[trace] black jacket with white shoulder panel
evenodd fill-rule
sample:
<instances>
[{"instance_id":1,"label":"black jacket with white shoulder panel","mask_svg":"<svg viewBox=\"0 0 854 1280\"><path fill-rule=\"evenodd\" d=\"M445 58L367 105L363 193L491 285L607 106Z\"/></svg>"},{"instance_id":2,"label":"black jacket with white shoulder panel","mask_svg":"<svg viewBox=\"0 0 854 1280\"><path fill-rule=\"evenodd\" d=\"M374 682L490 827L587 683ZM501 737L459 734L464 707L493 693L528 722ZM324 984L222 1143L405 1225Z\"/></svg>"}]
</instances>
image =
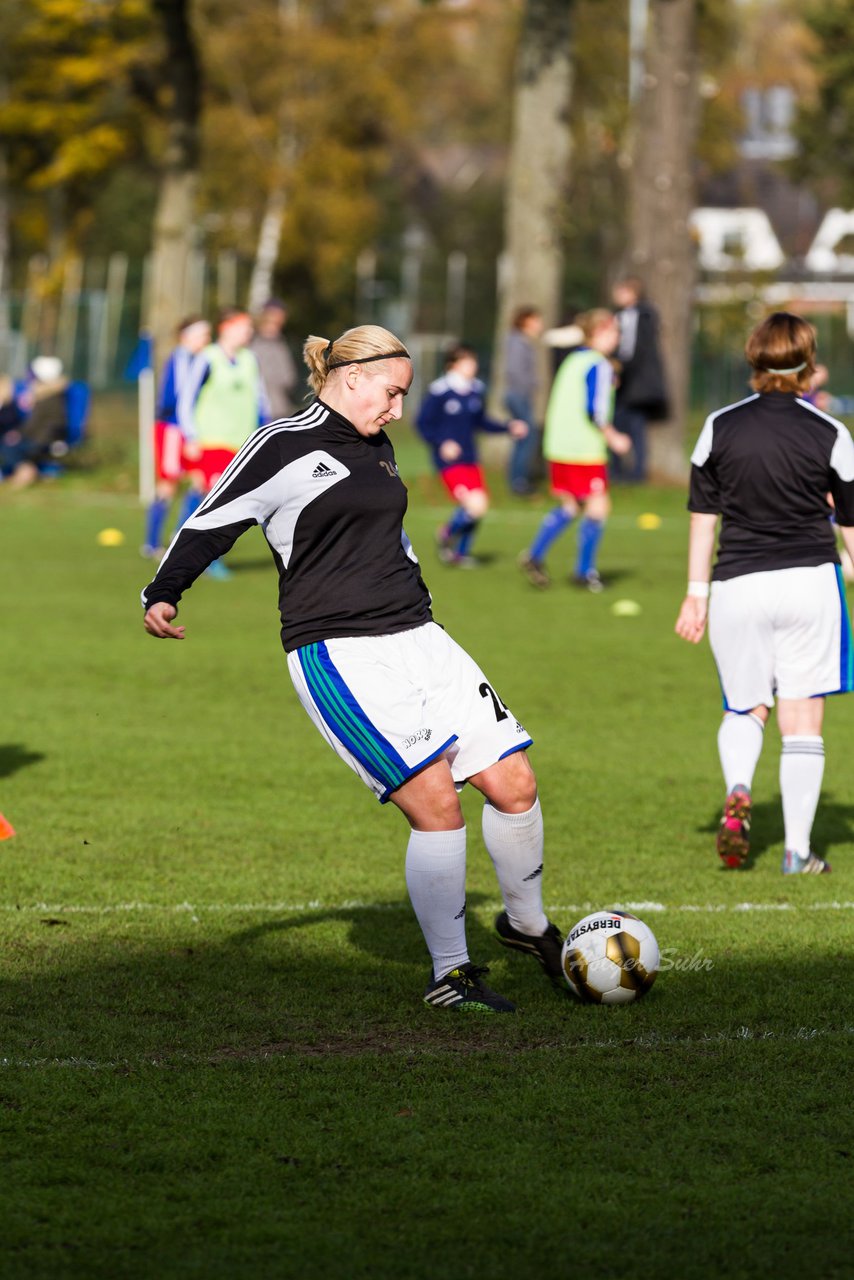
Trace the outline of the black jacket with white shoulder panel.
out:
<instances>
[{"instance_id":1,"label":"black jacket with white shoulder panel","mask_svg":"<svg viewBox=\"0 0 854 1280\"><path fill-rule=\"evenodd\" d=\"M839 525L854 526L854 443L846 426L792 393L770 392L753 395L708 416L692 456L689 511L722 515L717 560L712 577L719 581L751 573L839 562L828 494L832 497Z\"/></svg>"},{"instance_id":2,"label":"black jacket with white shoulder panel","mask_svg":"<svg viewBox=\"0 0 854 1280\"><path fill-rule=\"evenodd\" d=\"M220 480L178 532L151 583L141 593L145 609L162 600L177 606L182 595L213 561L224 555L247 529L256 524L261 526L278 569L282 643L287 650L334 637L388 634L408 630L432 620L430 596L402 524L407 507L407 491L398 474L391 442L385 433L363 438L350 422L317 399L302 412L262 428L249 437Z\"/></svg>"}]
</instances>

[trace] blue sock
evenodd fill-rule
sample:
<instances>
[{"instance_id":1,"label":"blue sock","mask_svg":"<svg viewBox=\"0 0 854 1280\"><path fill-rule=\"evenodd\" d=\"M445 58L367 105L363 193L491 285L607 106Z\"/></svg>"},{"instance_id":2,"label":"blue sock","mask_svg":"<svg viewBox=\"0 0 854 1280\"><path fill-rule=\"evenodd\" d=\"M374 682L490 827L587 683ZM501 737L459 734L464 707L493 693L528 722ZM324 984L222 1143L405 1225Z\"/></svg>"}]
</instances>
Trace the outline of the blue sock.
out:
<instances>
[{"instance_id":1,"label":"blue sock","mask_svg":"<svg viewBox=\"0 0 854 1280\"><path fill-rule=\"evenodd\" d=\"M162 536L163 528L170 506L169 500L164 498L156 498L151 504L147 513L145 542L148 547L157 548L162 545Z\"/></svg>"},{"instance_id":2,"label":"blue sock","mask_svg":"<svg viewBox=\"0 0 854 1280\"><path fill-rule=\"evenodd\" d=\"M540 563L553 542L562 534L572 521L572 517L562 506L558 506L545 516L531 546L529 554L531 559Z\"/></svg>"},{"instance_id":3,"label":"blue sock","mask_svg":"<svg viewBox=\"0 0 854 1280\"><path fill-rule=\"evenodd\" d=\"M191 489L186 493L178 523L179 528L196 512L203 499L203 495Z\"/></svg>"},{"instance_id":4,"label":"blue sock","mask_svg":"<svg viewBox=\"0 0 854 1280\"><path fill-rule=\"evenodd\" d=\"M578 555L576 573L577 577L586 577L591 571L595 570L597 551L603 535L605 525L603 521L595 520L585 517L580 524L578 536Z\"/></svg>"},{"instance_id":5,"label":"blue sock","mask_svg":"<svg viewBox=\"0 0 854 1280\"><path fill-rule=\"evenodd\" d=\"M480 521L469 519L468 527L462 532L459 541L457 551L459 555L464 556L469 554L471 545Z\"/></svg>"},{"instance_id":6,"label":"blue sock","mask_svg":"<svg viewBox=\"0 0 854 1280\"><path fill-rule=\"evenodd\" d=\"M447 532L450 537L454 537L465 534L469 529L471 522L470 518L462 507L457 507L452 514L447 526Z\"/></svg>"}]
</instances>

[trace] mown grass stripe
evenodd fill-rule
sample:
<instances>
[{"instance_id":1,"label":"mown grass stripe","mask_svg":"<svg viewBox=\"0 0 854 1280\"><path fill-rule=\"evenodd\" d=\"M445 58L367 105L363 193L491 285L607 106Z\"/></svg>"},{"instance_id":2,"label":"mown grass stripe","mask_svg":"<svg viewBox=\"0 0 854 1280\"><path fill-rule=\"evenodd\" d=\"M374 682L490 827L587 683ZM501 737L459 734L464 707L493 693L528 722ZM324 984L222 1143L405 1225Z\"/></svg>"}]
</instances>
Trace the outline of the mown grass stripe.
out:
<instances>
[{"instance_id":1,"label":"mown grass stripe","mask_svg":"<svg viewBox=\"0 0 854 1280\"><path fill-rule=\"evenodd\" d=\"M562 1052L569 1046L586 1049L629 1051L760 1042L801 1043L819 1040L846 1039L854 1037L854 1026L847 1025L836 1028L813 1028L802 1026L783 1031L755 1030L744 1025L733 1030L699 1035L659 1035L654 1032L633 1037L583 1038L562 1041L558 1044L540 1043L498 1047L494 1044L449 1043L423 1051L428 1056L488 1054L507 1057ZM137 1055L99 1060L76 1054L60 1058L0 1057L0 1069L30 1071L56 1069L100 1071L149 1066L163 1068L215 1066L228 1062L250 1064L303 1054L316 1058L321 1051L324 1056L366 1057L395 1054L411 1057L413 1047L408 1042L397 1048L386 1043L368 1047L332 1043L295 1045L288 1041L280 1045L261 1046L256 1050L224 1051L204 1054L166 1053L159 1055Z\"/></svg>"}]
</instances>

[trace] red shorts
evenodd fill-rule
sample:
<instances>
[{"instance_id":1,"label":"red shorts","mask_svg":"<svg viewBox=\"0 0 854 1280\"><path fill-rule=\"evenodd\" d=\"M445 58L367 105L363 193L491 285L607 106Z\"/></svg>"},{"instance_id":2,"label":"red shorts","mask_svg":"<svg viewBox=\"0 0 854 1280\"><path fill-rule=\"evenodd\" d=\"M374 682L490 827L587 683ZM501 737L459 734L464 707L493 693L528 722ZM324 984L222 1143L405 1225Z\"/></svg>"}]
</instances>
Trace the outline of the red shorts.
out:
<instances>
[{"instance_id":1,"label":"red shorts","mask_svg":"<svg viewBox=\"0 0 854 1280\"><path fill-rule=\"evenodd\" d=\"M608 492L607 464L585 464L549 462L551 491L556 494L566 494L581 502L594 495L602 494Z\"/></svg>"},{"instance_id":2,"label":"red shorts","mask_svg":"<svg viewBox=\"0 0 854 1280\"><path fill-rule=\"evenodd\" d=\"M201 474L204 479L205 492L209 491L218 480L236 455L236 450L224 448L203 448L201 455L198 459L191 460L185 458L184 465L185 471L190 474Z\"/></svg>"},{"instance_id":3,"label":"red shorts","mask_svg":"<svg viewBox=\"0 0 854 1280\"><path fill-rule=\"evenodd\" d=\"M452 497L456 497L457 491L461 489L466 491L487 490L482 469L478 464L457 464L440 471L441 480Z\"/></svg>"},{"instance_id":4,"label":"red shorts","mask_svg":"<svg viewBox=\"0 0 854 1280\"><path fill-rule=\"evenodd\" d=\"M180 478L182 466L183 435L178 425L157 420L155 424L154 444L156 476L158 480L174 482Z\"/></svg>"}]
</instances>

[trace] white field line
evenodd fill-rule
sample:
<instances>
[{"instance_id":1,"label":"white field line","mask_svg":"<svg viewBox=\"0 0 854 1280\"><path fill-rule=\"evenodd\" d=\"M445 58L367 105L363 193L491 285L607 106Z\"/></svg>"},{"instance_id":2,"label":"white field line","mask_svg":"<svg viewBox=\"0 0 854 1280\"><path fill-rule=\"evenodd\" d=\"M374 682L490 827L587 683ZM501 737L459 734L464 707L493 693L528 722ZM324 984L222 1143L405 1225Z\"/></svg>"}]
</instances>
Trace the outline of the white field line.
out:
<instances>
[{"instance_id":1,"label":"white field line","mask_svg":"<svg viewBox=\"0 0 854 1280\"><path fill-rule=\"evenodd\" d=\"M632 1038L611 1037L595 1040L566 1041L563 1045L542 1045L520 1048L517 1053L539 1053L552 1051L557 1048L629 1050L716 1045L764 1041L782 1044L807 1042L854 1036L854 1025L832 1029L811 1028L802 1026L783 1031L755 1030L745 1026L708 1035L659 1035L654 1032ZM280 1047L259 1047L257 1051L231 1054L227 1051L193 1055L182 1053L99 1060L78 1056L59 1058L34 1058L0 1057L0 1069L25 1070L68 1068L94 1071L146 1066L166 1068L220 1065L224 1062L257 1063L298 1056L305 1052L314 1057L323 1055L319 1046L287 1046ZM383 1052L383 1056L397 1051L385 1044L381 1049L353 1052L352 1056ZM438 1049L425 1048L424 1055L428 1057L440 1052L456 1052L451 1046ZM396 1052L412 1054L412 1046L406 1045ZM483 1052L491 1052L495 1046L484 1045ZM331 1048L328 1056L336 1056L336 1049ZM471 1052L471 1046L465 1046L465 1052Z\"/></svg>"},{"instance_id":2,"label":"white field line","mask_svg":"<svg viewBox=\"0 0 854 1280\"><path fill-rule=\"evenodd\" d=\"M63 914L100 915L145 913L184 914L196 919L202 914L265 914L318 912L347 914L356 911L380 912L410 910L405 902L382 902L358 900L328 901L314 899L305 901L280 901L245 903L201 902L159 903L143 901L132 901L107 904L77 904L56 902L0 903L0 912L11 914ZM732 913L854 911L854 901L831 900L811 903L767 903L746 901L732 904L715 904L665 903L654 901L625 901L605 908L593 903L546 904L546 911L558 914L588 913L604 909L619 909L640 913L696 913L709 914ZM489 912L500 908L501 904L497 901L477 906L478 912Z\"/></svg>"}]
</instances>

